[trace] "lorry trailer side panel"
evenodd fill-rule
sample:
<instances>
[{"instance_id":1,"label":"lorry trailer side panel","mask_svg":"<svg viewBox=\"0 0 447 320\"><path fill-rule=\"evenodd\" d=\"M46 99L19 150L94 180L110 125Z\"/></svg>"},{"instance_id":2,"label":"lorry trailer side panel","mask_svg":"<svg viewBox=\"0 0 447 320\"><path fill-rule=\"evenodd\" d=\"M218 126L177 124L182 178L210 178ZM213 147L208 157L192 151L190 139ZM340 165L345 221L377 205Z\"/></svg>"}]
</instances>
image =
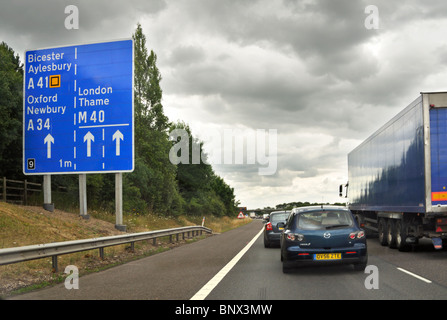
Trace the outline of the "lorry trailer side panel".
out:
<instances>
[{"instance_id":1,"label":"lorry trailer side panel","mask_svg":"<svg viewBox=\"0 0 447 320\"><path fill-rule=\"evenodd\" d=\"M357 211L422 213L425 217L447 216L447 92L438 92L434 93L422 93L419 97L367 139L348 155L349 196L351 209Z\"/></svg>"},{"instance_id":2,"label":"lorry trailer side panel","mask_svg":"<svg viewBox=\"0 0 447 320\"><path fill-rule=\"evenodd\" d=\"M425 159L424 140L424 117L422 95L408 106L355 149L348 156L349 196L351 210L362 211L421 212L426 212L426 184L424 163Z\"/></svg>"}]
</instances>

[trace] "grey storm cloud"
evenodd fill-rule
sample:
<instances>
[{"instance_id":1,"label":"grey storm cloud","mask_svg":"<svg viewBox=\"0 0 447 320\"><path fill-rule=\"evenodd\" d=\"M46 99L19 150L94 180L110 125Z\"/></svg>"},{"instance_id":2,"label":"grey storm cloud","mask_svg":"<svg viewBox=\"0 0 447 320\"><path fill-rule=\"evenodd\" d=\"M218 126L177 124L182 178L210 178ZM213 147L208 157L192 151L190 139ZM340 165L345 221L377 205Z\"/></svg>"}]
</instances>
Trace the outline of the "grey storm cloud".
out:
<instances>
[{"instance_id":1,"label":"grey storm cloud","mask_svg":"<svg viewBox=\"0 0 447 320\"><path fill-rule=\"evenodd\" d=\"M34 1L24 0L8 0L0 2L0 36L10 38L24 49L29 49L86 42L99 41L103 39L130 37L139 19L143 14L148 16L162 10L167 4L162 0L140 1L91 1L75 0L71 1L43 0ZM64 22L68 16L65 12L65 8L70 5L75 5L79 11L79 30L66 30Z\"/></svg>"},{"instance_id":2,"label":"grey storm cloud","mask_svg":"<svg viewBox=\"0 0 447 320\"><path fill-rule=\"evenodd\" d=\"M195 134L204 135L213 128L277 129L277 172L270 176L258 176L258 166L245 164L217 165L214 169L234 187L238 199L247 206L273 205L291 201L319 201L323 198L337 201L337 186L347 180L346 154L381 125L412 101L422 91L446 91L444 83L447 71L447 44L443 32L447 26L447 3L441 0L433 1L412 0L401 2L382 0L373 1L379 12L379 29L367 29L364 24L367 14L365 10L370 1L339 0L254 0L250 1L230 0L162 0L104 1L8 0L0 2L0 41L4 41L21 55L28 49L129 38L140 22L147 37L148 50L154 50L162 77L163 105L171 121L185 120ZM66 5L76 5L79 10L79 30L67 30L64 26Z\"/></svg>"}]
</instances>

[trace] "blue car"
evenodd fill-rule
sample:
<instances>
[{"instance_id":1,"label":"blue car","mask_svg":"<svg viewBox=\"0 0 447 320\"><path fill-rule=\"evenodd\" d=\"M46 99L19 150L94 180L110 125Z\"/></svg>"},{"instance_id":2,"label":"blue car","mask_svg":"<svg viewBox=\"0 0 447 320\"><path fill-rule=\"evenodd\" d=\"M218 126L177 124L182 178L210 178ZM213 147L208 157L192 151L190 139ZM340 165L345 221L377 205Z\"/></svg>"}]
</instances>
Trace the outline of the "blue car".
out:
<instances>
[{"instance_id":1,"label":"blue car","mask_svg":"<svg viewBox=\"0 0 447 320\"><path fill-rule=\"evenodd\" d=\"M345 264L353 264L356 270L362 271L366 268L367 262L367 245L365 232L359 227L350 210L344 207L338 206L312 206L310 207L302 207L293 209L286 224L277 225L284 228L280 241L281 249L281 259L284 273L289 272L292 267L300 265Z\"/></svg>"}]
</instances>

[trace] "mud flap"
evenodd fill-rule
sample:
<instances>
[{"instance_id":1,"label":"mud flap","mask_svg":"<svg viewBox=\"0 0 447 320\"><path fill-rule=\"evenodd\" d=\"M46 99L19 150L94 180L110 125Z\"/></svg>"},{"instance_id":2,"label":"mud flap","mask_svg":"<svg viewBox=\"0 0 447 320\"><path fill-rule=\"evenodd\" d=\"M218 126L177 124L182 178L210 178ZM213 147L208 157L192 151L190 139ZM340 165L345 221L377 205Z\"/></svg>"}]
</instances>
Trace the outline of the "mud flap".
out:
<instances>
[{"instance_id":1,"label":"mud flap","mask_svg":"<svg viewBox=\"0 0 447 320\"><path fill-rule=\"evenodd\" d=\"M431 238L435 249L438 250L442 249L443 247L442 243L442 239L440 238Z\"/></svg>"}]
</instances>

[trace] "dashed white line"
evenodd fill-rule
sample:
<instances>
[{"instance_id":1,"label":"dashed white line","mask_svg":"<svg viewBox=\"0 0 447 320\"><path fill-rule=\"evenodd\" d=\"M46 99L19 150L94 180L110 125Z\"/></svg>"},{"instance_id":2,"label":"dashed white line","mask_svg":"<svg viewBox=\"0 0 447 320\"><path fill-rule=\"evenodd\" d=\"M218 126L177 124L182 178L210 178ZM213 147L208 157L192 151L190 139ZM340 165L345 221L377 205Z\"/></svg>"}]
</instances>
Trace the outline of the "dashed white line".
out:
<instances>
[{"instance_id":1,"label":"dashed white line","mask_svg":"<svg viewBox=\"0 0 447 320\"><path fill-rule=\"evenodd\" d=\"M414 277L427 283L431 283L433 282L429 280L418 275L404 269L397 267L397 269Z\"/></svg>"},{"instance_id":2,"label":"dashed white line","mask_svg":"<svg viewBox=\"0 0 447 320\"><path fill-rule=\"evenodd\" d=\"M218 284L242 257L250 248L257 239L263 232L262 228L259 233L226 265L206 284L189 300L204 300L209 294Z\"/></svg>"}]
</instances>

